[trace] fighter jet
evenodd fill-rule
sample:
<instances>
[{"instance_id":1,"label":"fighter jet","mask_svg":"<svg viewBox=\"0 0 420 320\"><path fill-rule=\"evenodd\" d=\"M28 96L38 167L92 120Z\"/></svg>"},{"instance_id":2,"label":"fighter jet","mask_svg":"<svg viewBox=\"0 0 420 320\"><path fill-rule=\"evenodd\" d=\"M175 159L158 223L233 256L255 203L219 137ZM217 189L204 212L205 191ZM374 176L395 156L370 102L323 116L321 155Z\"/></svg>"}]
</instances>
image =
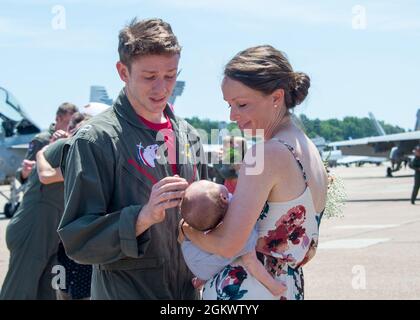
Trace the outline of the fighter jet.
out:
<instances>
[{"instance_id":1,"label":"fighter jet","mask_svg":"<svg viewBox=\"0 0 420 320\"><path fill-rule=\"evenodd\" d=\"M0 185L10 185L10 197L0 191L0 195L6 198L7 202L3 211L6 217L11 217L16 210L19 203L19 195L23 186L17 187L15 176L16 171L20 165L26 153L28 147L28 143L32 140L35 135L40 132L40 128L31 120L23 110L19 103L9 91L0 86L0 177Z\"/></svg>"},{"instance_id":2,"label":"fighter jet","mask_svg":"<svg viewBox=\"0 0 420 320\"><path fill-rule=\"evenodd\" d=\"M382 135L357 139L333 142L328 145L330 147L334 150L340 150L343 156L385 157L390 160L393 166L387 168L387 176L392 178L392 173L400 170L402 161L407 161L413 150L416 145L420 144L420 108L417 113L417 120L415 126L414 131L395 134Z\"/></svg>"}]
</instances>

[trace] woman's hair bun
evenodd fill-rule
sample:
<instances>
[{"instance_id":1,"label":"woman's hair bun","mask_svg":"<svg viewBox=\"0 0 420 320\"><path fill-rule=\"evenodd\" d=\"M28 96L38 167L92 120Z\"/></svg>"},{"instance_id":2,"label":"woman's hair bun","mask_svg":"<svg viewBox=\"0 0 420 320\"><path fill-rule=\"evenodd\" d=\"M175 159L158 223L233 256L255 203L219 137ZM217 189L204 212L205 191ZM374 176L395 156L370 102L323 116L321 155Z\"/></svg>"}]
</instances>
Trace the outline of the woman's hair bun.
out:
<instances>
[{"instance_id":1,"label":"woman's hair bun","mask_svg":"<svg viewBox=\"0 0 420 320\"><path fill-rule=\"evenodd\" d=\"M299 104L303 102L306 97L308 93L308 90L310 86L310 79L308 75L304 73L300 72L293 72L293 78L292 83L290 87L291 105L287 107L292 108Z\"/></svg>"}]
</instances>

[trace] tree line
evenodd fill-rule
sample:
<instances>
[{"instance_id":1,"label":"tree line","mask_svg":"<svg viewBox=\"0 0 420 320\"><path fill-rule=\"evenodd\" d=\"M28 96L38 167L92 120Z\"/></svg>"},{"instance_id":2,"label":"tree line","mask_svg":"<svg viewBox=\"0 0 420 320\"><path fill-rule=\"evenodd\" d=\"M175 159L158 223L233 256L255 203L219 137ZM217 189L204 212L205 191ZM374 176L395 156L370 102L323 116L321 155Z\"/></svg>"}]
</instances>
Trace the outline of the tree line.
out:
<instances>
[{"instance_id":1,"label":"tree line","mask_svg":"<svg viewBox=\"0 0 420 320\"><path fill-rule=\"evenodd\" d=\"M333 119L324 120L316 119L311 120L303 114L298 117L308 136L312 138L319 136L324 138L327 141L337 141L350 139L354 139L372 136L377 136L379 135L371 119L366 117L362 118L347 116L343 120ZM405 132L403 128L384 123L383 121L378 121L383 128L386 134L391 134Z\"/></svg>"},{"instance_id":2,"label":"tree line","mask_svg":"<svg viewBox=\"0 0 420 320\"><path fill-rule=\"evenodd\" d=\"M309 119L305 114L301 114L295 118L298 123L305 131L310 138L321 137L330 142L335 141L361 138L371 136L377 136L378 133L374 125L370 119L366 117L362 118L348 116L341 120L337 119L319 120L321 119ZM220 122L218 121L207 119L200 119L196 116L191 118L185 118L192 126L206 131L210 137L211 129L220 129ZM385 123L382 121L378 121L388 135L389 134L405 132L403 128ZM226 123L226 128L230 131L237 128L236 123Z\"/></svg>"}]
</instances>

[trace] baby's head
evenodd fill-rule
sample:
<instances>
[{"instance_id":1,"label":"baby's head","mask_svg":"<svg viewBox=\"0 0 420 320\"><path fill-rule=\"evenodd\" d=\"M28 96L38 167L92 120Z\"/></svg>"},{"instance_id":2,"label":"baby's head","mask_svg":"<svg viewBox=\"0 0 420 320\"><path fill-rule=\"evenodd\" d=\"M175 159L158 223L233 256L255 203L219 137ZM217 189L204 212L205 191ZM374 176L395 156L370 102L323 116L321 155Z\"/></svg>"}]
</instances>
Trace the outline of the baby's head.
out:
<instances>
[{"instance_id":1,"label":"baby's head","mask_svg":"<svg viewBox=\"0 0 420 320\"><path fill-rule=\"evenodd\" d=\"M185 191L185 195L181 204L181 214L185 221L192 227L197 230L204 231L209 230L217 226L223 218L227 211L229 194L227 189L225 186L206 180L201 180L191 184Z\"/></svg>"}]
</instances>

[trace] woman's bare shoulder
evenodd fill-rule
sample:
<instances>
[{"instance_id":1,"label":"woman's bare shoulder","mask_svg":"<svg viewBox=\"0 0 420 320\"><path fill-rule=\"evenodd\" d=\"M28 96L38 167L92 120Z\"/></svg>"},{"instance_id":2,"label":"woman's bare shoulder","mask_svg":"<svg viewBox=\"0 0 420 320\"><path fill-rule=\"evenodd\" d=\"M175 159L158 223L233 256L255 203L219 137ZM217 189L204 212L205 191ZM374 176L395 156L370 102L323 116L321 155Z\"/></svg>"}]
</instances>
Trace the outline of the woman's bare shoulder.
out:
<instances>
[{"instance_id":1,"label":"woman's bare shoulder","mask_svg":"<svg viewBox=\"0 0 420 320\"><path fill-rule=\"evenodd\" d=\"M276 163L280 160L284 160L289 159L291 154L290 150L288 150L287 146L280 142L275 140L267 140L269 141L262 142L255 144L246 152L245 157L245 161L250 160L262 160L267 161L268 164Z\"/></svg>"},{"instance_id":2,"label":"woman's bare shoulder","mask_svg":"<svg viewBox=\"0 0 420 320\"><path fill-rule=\"evenodd\" d=\"M271 180L275 184L280 179L285 178L296 165L294 157L288 148L283 144L278 141L270 140L252 146L247 152L244 159L244 164L241 168L249 172L253 171L253 175L259 175L264 177L269 184Z\"/></svg>"}]
</instances>

